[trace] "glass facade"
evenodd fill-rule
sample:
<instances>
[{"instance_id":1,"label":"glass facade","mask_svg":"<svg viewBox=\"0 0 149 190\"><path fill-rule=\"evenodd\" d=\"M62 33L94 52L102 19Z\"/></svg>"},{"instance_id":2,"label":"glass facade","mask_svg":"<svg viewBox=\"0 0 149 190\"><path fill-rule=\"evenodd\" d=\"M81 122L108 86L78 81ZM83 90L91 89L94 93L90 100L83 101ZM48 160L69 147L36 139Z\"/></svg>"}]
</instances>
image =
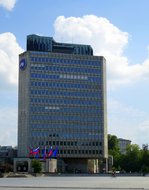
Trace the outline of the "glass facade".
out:
<instances>
[{"instance_id":1,"label":"glass facade","mask_svg":"<svg viewBox=\"0 0 149 190\"><path fill-rule=\"evenodd\" d=\"M93 51L90 45L72 44L63 43L59 43L55 42L53 38L51 37L47 37L41 36L43 37L34 34L32 35L27 36L27 51L31 51L46 52L61 53L72 54L89 55L93 55Z\"/></svg>"},{"instance_id":2,"label":"glass facade","mask_svg":"<svg viewBox=\"0 0 149 190\"><path fill-rule=\"evenodd\" d=\"M35 48L33 42L36 38L31 42L28 36L28 51L20 55L20 59L26 60L27 64L26 69L19 71L19 140L18 148L20 156L26 156L23 147L39 147L43 148L58 147L58 154L60 158L102 158L105 151L105 136L106 132L105 128L106 126L105 119L106 115L105 110L105 87L104 70L105 58L98 56L93 56L91 47L86 45L80 45L80 48L85 49L81 51L66 52L62 51L64 46L71 47L79 49L79 45L65 44L56 44L61 48L61 52L56 52L53 48L56 42L53 43L52 38L44 39L46 44L48 40L51 40L47 48L39 50L40 46ZM44 40L42 39L40 43Z\"/></svg>"},{"instance_id":3,"label":"glass facade","mask_svg":"<svg viewBox=\"0 0 149 190\"><path fill-rule=\"evenodd\" d=\"M78 58L74 59L73 57L64 58L64 56L60 56L57 58L53 55L30 52L30 116L29 120L30 126L30 131L32 142L32 146L36 144L36 146L58 146L60 156L74 157L83 156L88 156L94 154L94 156L102 154L102 126L103 124L102 115L103 110L102 105L102 92L101 88L102 74L101 62L99 59L95 60L82 60Z\"/></svg>"}]
</instances>

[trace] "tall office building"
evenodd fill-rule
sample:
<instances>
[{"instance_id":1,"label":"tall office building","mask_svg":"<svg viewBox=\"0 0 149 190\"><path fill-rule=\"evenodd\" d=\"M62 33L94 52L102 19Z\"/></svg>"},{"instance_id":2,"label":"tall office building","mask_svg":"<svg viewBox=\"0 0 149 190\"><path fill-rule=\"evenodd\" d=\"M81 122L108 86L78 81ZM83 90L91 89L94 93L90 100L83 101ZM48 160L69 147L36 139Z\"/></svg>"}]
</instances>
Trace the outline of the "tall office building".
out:
<instances>
[{"instance_id":1,"label":"tall office building","mask_svg":"<svg viewBox=\"0 0 149 190\"><path fill-rule=\"evenodd\" d=\"M106 111L106 87L105 64L105 59L101 56L93 56L93 51L90 45L83 45L63 43L57 43L50 37L45 37L34 35L29 35L27 38L27 51L19 55L19 102L18 125L18 157L27 157L29 151L28 147L40 148L42 149L46 146L47 149L52 146L53 148L58 147L58 167L65 171L71 171L75 169L79 169L83 172L87 171L98 172L100 163L104 163L104 160L108 157L107 152L107 126L106 122L107 118Z\"/></svg>"}]
</instances>

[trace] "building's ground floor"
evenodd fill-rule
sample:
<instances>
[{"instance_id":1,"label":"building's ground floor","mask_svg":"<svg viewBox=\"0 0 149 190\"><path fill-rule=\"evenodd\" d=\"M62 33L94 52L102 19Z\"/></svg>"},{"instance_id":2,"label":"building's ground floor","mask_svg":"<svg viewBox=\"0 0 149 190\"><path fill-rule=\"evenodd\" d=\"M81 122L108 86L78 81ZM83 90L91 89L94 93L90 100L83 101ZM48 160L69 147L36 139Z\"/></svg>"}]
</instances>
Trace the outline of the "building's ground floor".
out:
<instances>
[{"instance_id":1,"label":"building's ground floor","mask_svg":"<svg viewBox=\"0 0 149 190\"><path fill-rule=\"evenodd\" d=\"M107 165L107 159L96 159L78 158L59 158L55 159L54 158L50 159L42 160L44 159L37 159L41 162L42 168L42 172L54 173L58 172L59 173L100 173L107 172L108 170ZM34 172L32 166L32 159L30 158L15 158L14 161L14 172Z\"/></svg>"}]
</instances>

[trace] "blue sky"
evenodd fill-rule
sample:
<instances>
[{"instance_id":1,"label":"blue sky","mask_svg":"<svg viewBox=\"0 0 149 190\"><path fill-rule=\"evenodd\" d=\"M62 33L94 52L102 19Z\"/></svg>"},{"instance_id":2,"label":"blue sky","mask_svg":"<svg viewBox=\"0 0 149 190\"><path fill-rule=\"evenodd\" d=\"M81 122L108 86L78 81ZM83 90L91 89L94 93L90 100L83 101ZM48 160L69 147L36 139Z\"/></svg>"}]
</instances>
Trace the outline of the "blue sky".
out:
<instances>
[{"instance_id":1,"label":"blue sky","mask_svg":"<svg viewBox=\"0 0 149 190\"><path fill-rule=\"evenodd\" d=\"M37 34L47 36L53 36L56 41L91 44L94 49L94 55L103 55L107 61L107 102L108 124L108 133L114 134L121 138L131 139L133 143L141 145L144 143L149 143L149 112L148 103L149 91L148 87L149 83L149 40L148 36L149 32L148 22L149 16L149 0L127 0L123 1L117 0L58 0L54 1L50 0L39 1L35 0L29 1L17 0L0 0L0 145L17 145L17 126L18 82L18 54L26 49L26 35L31 34Z\"/></svg>"}]
</instances>

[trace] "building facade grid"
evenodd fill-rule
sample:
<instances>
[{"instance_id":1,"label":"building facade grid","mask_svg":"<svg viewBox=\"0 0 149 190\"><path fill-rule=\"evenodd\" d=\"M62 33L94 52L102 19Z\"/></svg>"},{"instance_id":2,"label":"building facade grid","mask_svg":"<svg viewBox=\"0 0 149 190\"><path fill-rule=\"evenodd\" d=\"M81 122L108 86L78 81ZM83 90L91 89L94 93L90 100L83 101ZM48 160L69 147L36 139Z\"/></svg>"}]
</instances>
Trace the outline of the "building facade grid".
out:
<instances>
[{"instance_id":1,"label":"building facade grid","mask_svg":"<svg viewBox=\"0 0 149 190\"><path fill-rule=\"evenodd\" d=\"M106 132L107 128L106 123L106 94L105 87L106 89L105 72L105 59L101 56L85 55L69 53L61 53L29 50L19 55L19 61L25 60L26 65L25 69L19 70L19 107L18 130L18 156L22 157L26 157L28 153L28 147L39 147L43 148L46 146L48 150L51 147L58 147L58 153L61 158L97 158L107 157L107 141ZM87 49L91 48L85 47Z\"/></svg>"}]
</instances>

